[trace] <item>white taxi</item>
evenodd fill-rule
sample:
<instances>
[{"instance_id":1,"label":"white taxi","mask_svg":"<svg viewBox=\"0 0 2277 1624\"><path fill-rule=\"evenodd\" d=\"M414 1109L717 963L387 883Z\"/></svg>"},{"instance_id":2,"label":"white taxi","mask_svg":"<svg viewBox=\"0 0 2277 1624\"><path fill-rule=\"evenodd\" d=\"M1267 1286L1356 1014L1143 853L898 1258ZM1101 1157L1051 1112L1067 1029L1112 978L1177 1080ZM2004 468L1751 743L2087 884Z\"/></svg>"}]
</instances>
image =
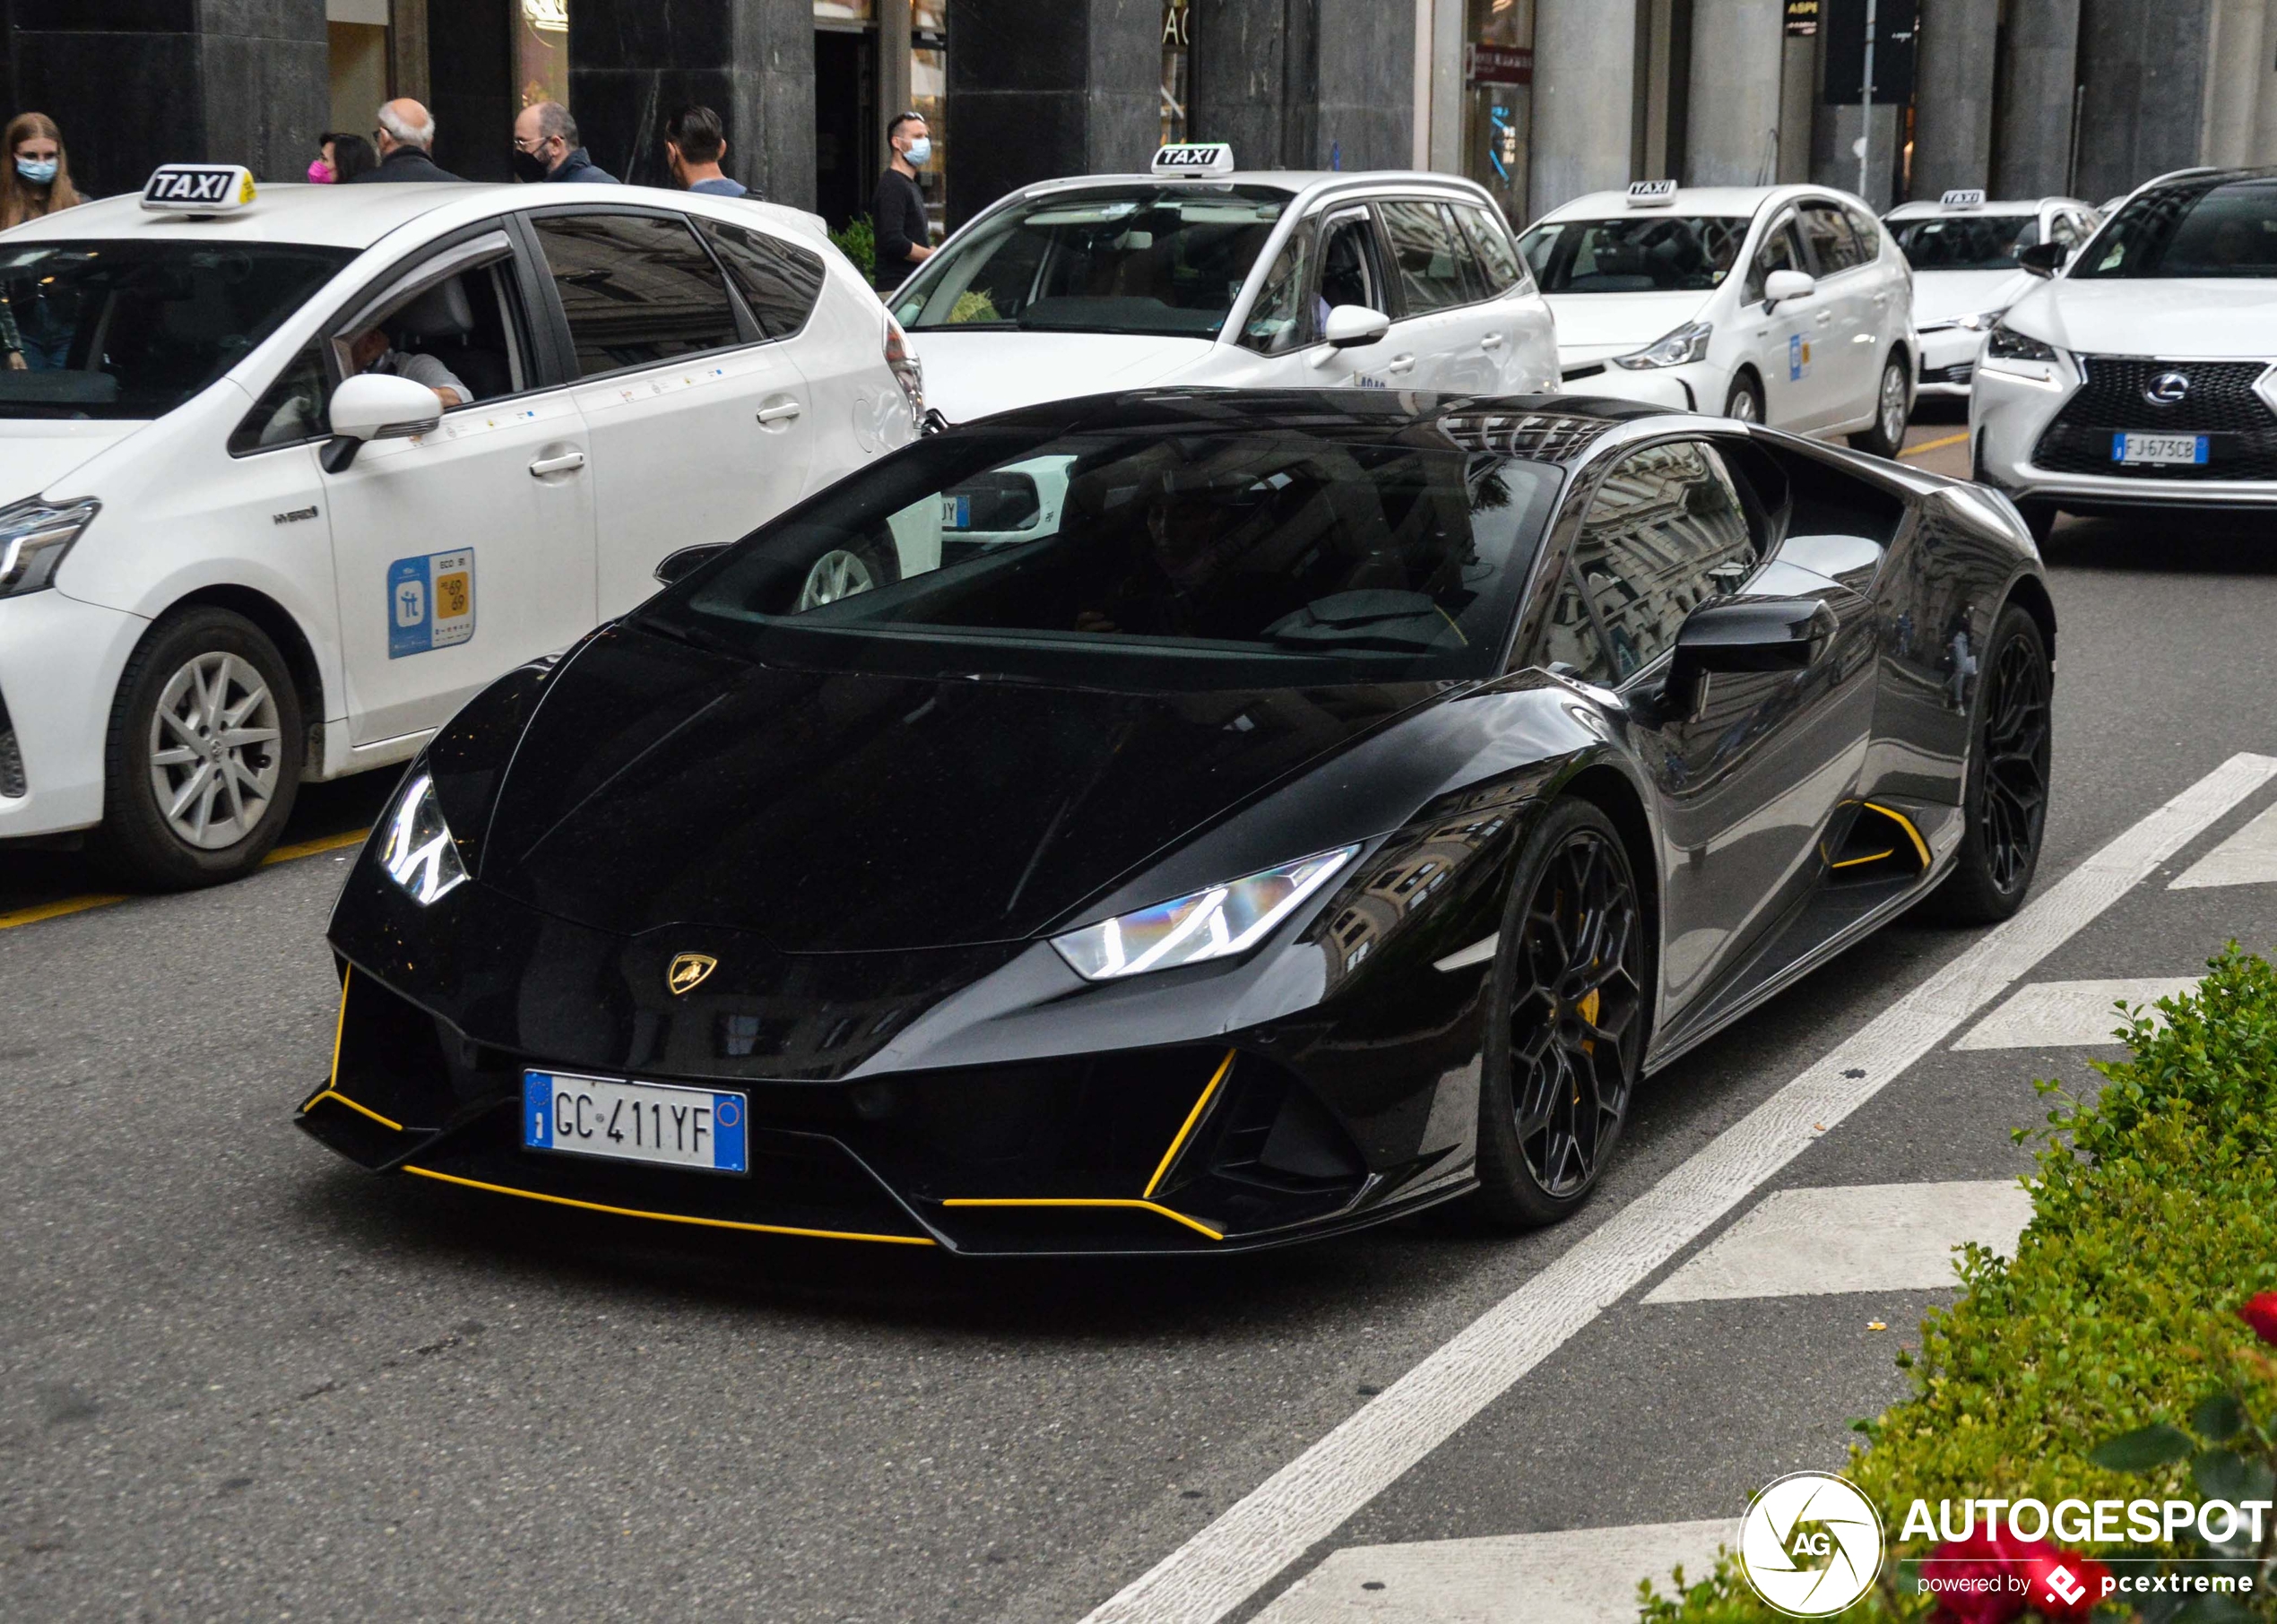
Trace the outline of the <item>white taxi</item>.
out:
<instances>
[{"instance_id":1,"label":"white taxi","mask_svg":"<svg viewBox=\"0 0 2277 1624\"><path fill-rule=\"evenodd\" d=\"M1491 196L1473 182L1445 175L1396 172L1241 172L1223 143L1162 148L1147 175L1097 175L1040 183L1006 196L956 231L887 301L923 360L929 400L954 422L1050 399L1169 384L1244 388L1372 387L1499 395L1555 389L1557 370L1553 321Z\"/></svg>"},{"instance_id":2,"label":"white taxi","mask_svg":"<svg viewBox=\"0 0 2277 1624\"><path fill-rule=\"evenodd\" d=\"M142 194L79 206L0 236L0 284L46 337L34 367L0 373L0 841L91 842L111 867L148 885L198 885L243 873L273 844L299 784L403 761L470 695L516 663L555 651L645 597L668 554L730 540L914 432L922 401L897 330L814 217L769 205L624 186L262 186L239 168L168 165Z\"/></svg>"},{"instance_id":3,"label":"white taxi","mask_svg":"<svg viewBox=\"0 0 2277 1624\"><path fill-rule=\"evenodd\" d=\"M1519 246L1555 316L1564 388L1725 415L1822 437L1846 433L1859 448L1894 456L1909 415L1915 353L1910 274L1904 259L1860 199L1817 186L1681 188L1665 179L1584 196L1549 212L1523 234Z\"/></svg>"},{"instance_id":4,"label":"white taxi","mask_svg":"<svg viewBox=\"0 0 2277 1624\"><path fill-rule=\"evenodd\" d=\"M2019 265L2018 254L2039 244L2058 244L2067 254L2087 239L2100 220L2094 208L2077 198L2054 197L2016 202L1987 202L1981 188L1945 191L1938 201L1904 203L1886 214L1883 221L1914 271L1914 321L1920 341L1916 389L1921 394L1966 397L1985 333L2012 303L2032 285L2032 277Z\"/></svg>"}]
</instances>

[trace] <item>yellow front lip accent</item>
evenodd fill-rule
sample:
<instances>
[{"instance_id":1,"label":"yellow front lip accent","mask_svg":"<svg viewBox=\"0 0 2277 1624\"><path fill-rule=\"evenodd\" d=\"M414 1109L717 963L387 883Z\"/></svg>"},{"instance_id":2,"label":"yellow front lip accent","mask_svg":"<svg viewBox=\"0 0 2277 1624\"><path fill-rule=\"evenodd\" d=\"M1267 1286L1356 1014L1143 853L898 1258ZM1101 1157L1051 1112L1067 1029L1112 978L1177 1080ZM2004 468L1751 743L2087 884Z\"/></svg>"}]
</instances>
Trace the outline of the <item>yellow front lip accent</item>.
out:
<instances>
[{"instance_id":1,"label":"yellow front lip accent","mask_svg":"<svg viewBox=\"0 0 2277 1624\"><path fill-rule=\"evenodd\" d=\"M1922 836L1911 820L1903 814L1893 809L1875 803L1861 803L1866 809L1881 814L1897 823L1904 830L1915 849L1922 868L1925 871L1931 866L1931 854Z\"/></svg>"},{"instance_id":2,"label":"yellow front lip accent","mask_svg":"<svg viewBox=\"0 0 2277 1624\"><path fill-rule=\"evenodd\" d=\"M947 1207L1117 1208L1144 1210L1169 1219L1215 1240L1224 1239L1223 1233L1213 1230L1201 1222L1159 1204L1148 1200L1131 1198L1016 1197L1012 1198L946 1198L941 1204Z\"/></svg>"},{"instance_id":3,"label":"yellow front lip accent","mask_svg":"<svg viewBox=\"0 0 2277 1624\"><path fill-rule=\"evenodd\" d=\"M1229 1049L1165 1153L1142 1193L1143 1197L1151 1198L1201 1117L1208 1102L1234 1064L1236 1051Z\"/></svg>"},{"instance_id":4,"label":"yellow front lip accent","mask_svg":"<svg viewBox=\"0 0 2277 1624\"><path fill-rule=\"evenodd\" d=\"M316 1104L326 1099L333 1099L374 1121L398 1133L405 1131L402 1125L352 1100L328 1086L306 1101L300 1109L304 1115Z\"/></svg>"},{"instance_id":5,"label":"yellow front lip accent","mask_svg":"<svg viewBox=\"0 0 2277 1624\"><path fill-rule=\"evenodd\" d=\"M929 1237L904 1237L851 1231L839 1231L669 1214L616 1206L502 1186L405 1164L401 1170L424 1178L472 1188L609 1214L730 1230L811 1238L926 1247L939 1244Z\"/></svg>"}]
</instances>

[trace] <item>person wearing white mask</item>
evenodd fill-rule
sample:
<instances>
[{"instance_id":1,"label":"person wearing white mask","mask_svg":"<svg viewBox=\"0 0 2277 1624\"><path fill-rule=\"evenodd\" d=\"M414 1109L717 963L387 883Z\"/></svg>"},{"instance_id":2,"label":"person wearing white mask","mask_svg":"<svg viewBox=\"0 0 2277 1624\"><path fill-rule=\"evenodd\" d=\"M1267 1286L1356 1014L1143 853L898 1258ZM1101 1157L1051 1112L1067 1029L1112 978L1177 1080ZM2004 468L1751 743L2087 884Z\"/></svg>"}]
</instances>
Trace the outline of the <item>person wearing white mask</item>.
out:
<instances>
[{"instance_id":1,"label":"person wearing white mask","mask_svg":"<svg viewBox=\"0 0 2277 1624\"><path fill-rule=\"evenodd\" d=\"M917 180L917 170L931 160L931 147L926 121L913 110L897 115L887 126L887 141L893 155L874 194L871 214L875 244L873 284L881 293L897 288L913 268L931 255L924 196Z\"/></svg>"},{"instance_id":2,"label":"person wearing white mask","mask_svg":"<svg viewBox=\"0 0 2277 1624\"><path fill-rule=\"evenodd\" d=\"M7 154L5 169L0 171L0 229L6 229L82 202L73 184L58 126L42 112L25 112L9 122L0 138ZM49 369L65 367L74 324L68 310L57 308L64 297L26 281L0 285L0 350L9 370Z\"/></svg>"}]
</instances>

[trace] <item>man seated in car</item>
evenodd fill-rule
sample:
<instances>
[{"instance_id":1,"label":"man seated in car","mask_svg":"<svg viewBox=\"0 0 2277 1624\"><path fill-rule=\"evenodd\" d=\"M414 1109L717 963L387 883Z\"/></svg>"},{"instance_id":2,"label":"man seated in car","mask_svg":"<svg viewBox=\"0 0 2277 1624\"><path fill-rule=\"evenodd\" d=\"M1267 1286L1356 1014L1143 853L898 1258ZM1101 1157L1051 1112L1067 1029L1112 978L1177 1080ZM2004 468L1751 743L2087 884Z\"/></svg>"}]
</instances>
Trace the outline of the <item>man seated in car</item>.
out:
<instances>
[{"instance_id":1,"label":"man seated in car","mask_svg":"<svg viewBox=\"0 0 2277 1624\"><path fill-rule=\"evenodd\" d=\"M350 343L351 359L356 373L380 373L403 377L429 387L437 394L444 410L464 403L472 397L469 388L437 358L428 354L396 350L385 329L376 326L356 335Z\"/></svg>"}]
</instances>

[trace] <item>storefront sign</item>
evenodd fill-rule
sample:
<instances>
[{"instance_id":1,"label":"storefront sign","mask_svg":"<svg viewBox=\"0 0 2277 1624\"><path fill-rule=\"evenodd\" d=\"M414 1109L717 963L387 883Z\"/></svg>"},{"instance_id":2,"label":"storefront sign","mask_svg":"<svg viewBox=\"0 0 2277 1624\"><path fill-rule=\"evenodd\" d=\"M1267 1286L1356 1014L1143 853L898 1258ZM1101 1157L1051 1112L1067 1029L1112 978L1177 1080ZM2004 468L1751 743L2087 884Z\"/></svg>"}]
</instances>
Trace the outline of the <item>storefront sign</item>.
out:
<instances>
[{"instance_id":1,"label":"storefront sign","mask_svg":"<svg viewBox=\"0 0 2277 1624\"><path fill-rule=\"evenodd\" d=\"M1814 37L1818 31L1820 0L1785 0L1785 33L1793 37Z\"/></svg>"},{"instance_id":2,"label":"storefront sign","mask_svg":"<svg viewBox=\"0 0 2277 1624\"><path fill-rule=\"evenodd\" d=\"M1466 79L1473 84L1530 84L1533 74L1533 53L1531 48L1473 43L1466 48Z\"/></svg>"}]
</instances>

